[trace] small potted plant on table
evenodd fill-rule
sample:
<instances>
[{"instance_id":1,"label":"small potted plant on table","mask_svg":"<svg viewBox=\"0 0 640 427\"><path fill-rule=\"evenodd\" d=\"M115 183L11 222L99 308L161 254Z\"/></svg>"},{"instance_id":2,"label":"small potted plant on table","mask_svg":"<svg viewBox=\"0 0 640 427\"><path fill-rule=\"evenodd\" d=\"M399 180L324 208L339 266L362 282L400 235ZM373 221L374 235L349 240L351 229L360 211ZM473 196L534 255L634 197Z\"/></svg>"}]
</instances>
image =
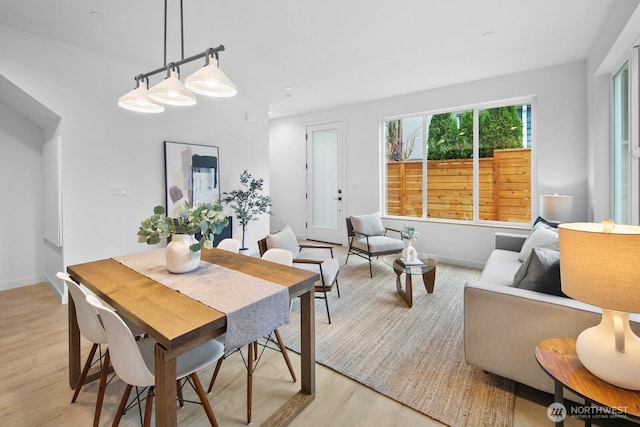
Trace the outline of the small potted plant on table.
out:
<instances>
[{"instance_id":1,"label":"small potted plant on table","mask_svg":"<svg viewBox=\"0 0 640 427\"><path fill-rule=\"evenodd\" d=\"M213 247L213 239L215 234L219 234L228 224L228 219L222 211L222 207L218 204L203 203L197 202L192 209L185 200L175 217L164 216L166 209L162 206L155 206L153 215L141 221L138 234L138 243L146 243L150 245L159 243L163 239L171 237L166 249L167 268L171 273L185 273L193 270L199 266L201 248L209 249ZM194 237L199 234L199 241Z\"/></svg>"},{"instance_id":2,"label":"small potted plant on table","mask_svg":"<svg viewBox=\"0 0 640 427\"><path fill-rule=\"evenodd\" d=\"M404 224L401 233L403 240L408 240L407 246L402 250L401 256L405 264L418 263L418 258L416 249L412 245L412 241L419 239L419 234L415 226Z\"/></svg>"}]
</instances>

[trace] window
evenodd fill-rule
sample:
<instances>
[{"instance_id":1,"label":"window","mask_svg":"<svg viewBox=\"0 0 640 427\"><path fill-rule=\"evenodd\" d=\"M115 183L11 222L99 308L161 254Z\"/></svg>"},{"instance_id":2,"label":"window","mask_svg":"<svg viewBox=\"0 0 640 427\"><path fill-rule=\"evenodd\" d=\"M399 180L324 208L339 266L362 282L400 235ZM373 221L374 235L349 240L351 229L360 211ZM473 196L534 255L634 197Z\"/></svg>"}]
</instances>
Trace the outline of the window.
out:
<instances>
[{"instance_id":1,"label":"window","mask_svg":"<svg viewBox=\"0 0 640 427\"><path fill-rule=\"evenodd\" d=\"M629 140L629 66L627 61L613 78L613 168L613 218L616 223L626 224L630 224L630 193L629 189L630 177Z\"/></svg>"},{"instance_id":2,"label":"window","mask_svg":"<svg viewBox=\"0 0 640 427\"><path fill-rule=\"evenodd\" d=\"M532 134L531 119L532 109L530 103L514 105L501 105L490 108L474 108L434 114L424 114L384 120L383 129L385 153L384 178L385 197L384 204L386 215L464 221L493 221L519 223L531 223L531 156Z\"/></svg>"},{"instance_id":3,"label":"window","mask_svg":"<svg viewBox=\"0 0 640 427\"><path fill-rule=\"evenodd\" d=\"M386 121L384 125L386 158L387 193L386 197L387 201L386 213L389 215L422 217L423 174L424 132L424 117L418 116Z\"/></svg>"}]
</instances>

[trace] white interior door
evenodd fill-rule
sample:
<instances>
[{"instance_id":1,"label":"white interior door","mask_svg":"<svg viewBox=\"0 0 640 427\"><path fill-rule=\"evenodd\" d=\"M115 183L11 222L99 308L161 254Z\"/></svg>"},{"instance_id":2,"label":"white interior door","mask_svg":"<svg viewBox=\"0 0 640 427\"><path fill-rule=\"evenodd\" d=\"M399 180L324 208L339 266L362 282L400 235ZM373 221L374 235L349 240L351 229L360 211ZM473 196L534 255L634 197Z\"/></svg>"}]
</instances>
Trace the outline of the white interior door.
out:
<instances>
[{"instance_id":1,"label":"white interior door","mask_svg":"<svg viewBox=\"0 0 640 427\"><path fill-rule=\"evenodd\" d=\"M342 169L342 144L343 126L341 121L319 125L307 126L307 239L339 244L343 241L344 226L342 191L343 176Z\"/></svg>"}]
</instances>

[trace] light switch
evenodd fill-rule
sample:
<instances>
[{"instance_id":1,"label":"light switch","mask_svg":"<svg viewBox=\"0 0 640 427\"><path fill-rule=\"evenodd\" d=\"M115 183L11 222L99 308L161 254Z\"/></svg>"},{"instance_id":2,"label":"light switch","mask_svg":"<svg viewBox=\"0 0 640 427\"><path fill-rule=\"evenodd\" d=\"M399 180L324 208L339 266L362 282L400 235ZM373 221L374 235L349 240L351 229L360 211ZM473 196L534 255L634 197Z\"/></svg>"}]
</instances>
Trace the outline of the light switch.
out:
<instances>
[{"instance_id":1,"label":"light switch","mask_svg":"<svg viewBox=\"0 0 640 427\"><path fill-rule=\"evenodd\" d=\"M113 186L111 189L111 196L126 196L127 194L127 187L125 186Z\"/></svg>"}]
</instances>

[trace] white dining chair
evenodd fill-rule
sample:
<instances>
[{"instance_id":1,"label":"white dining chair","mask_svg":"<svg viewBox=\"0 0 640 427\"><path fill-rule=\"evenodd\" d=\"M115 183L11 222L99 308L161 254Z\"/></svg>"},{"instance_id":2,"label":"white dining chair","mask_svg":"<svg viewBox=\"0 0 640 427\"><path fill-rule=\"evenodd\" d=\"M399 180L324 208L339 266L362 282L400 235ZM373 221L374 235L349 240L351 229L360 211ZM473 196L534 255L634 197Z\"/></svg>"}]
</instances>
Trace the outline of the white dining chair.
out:
<instances>
[{"instance_id":1,"label":"white dining chair","mask_svg":"<svg viewBox=\"0 0 640 427\"><path fill-rule=\"evenodd\" d=\"M254 362L258 356L258 342L248 344L247 369L247 422L251 423L252 389L252 379L255 368ZM293 259L290 251L275 248L265 252L261 259L281 264L292 266ZM275 343L282 354L294 382L297 381L296 375L285 346L279 332L276 328L273 332L277 340ZM220 368L223 359L220 359L213 373L209 387L207 392L211 392ZM266 340L273 342L270 336Z\"/></svg>"},{"instance_id":2,"label":"white dining chair","mask_svg":"<svg viewBox=\"0 0 640 427\"><path fill-rule=\"evenodd\" d=\"M119 315L95 296L90 295L85 298L96 311L100 317L106 333L113 367L116 373L127 385L113 422L114 427L118 425L126 405L133 386L140 387L148 387L145 410L144 423L145 427L150 425L155 382L154 367L156 341L151 338L136 340L124 321ZM224 352L223 345L215 340L210 340L178 356L176 362L176 380L188 377L200 399L206 414L212 426L218 425L211 407L196 371L212 364L222 357Z\"/></svg>"},{"instance_id":3,"label":"white dining chair","mask_svg":"<svg viewBox=\"0 0 640 427\"><path fill-rule=\"evenodd\" d=\"M56 276L65 282L75 307L76 316L79 329L83 337L93 344L82 370L72 398L71 403L75 403L80 392L85 382L89 370L94 363L94 358L97 350L99 358L96 362L101 364L100 374L100 380L95 409L94 414L94 426L99 423L106 385L106 379L109 367L109 360L110 356L108 348L103 355L101 346L107 344L107 335L96 313L86 300L87 295L91 295L90 291L77 283L67 274L63 272L58 272Z\"/></svg>"},{"instance_id":4,"label":"white dining chair","mask_svg":"<svg viewBox=\"0 0 640 427\"><path fill-rule=\"evenodd\" d=\"M241 247L241 242L237 240L230 238L226 238L219 242L217 246L218 249L220 249L235 253L239 253L240 245Z\"/></svg>"}]
</instances>

